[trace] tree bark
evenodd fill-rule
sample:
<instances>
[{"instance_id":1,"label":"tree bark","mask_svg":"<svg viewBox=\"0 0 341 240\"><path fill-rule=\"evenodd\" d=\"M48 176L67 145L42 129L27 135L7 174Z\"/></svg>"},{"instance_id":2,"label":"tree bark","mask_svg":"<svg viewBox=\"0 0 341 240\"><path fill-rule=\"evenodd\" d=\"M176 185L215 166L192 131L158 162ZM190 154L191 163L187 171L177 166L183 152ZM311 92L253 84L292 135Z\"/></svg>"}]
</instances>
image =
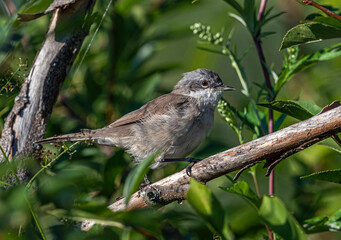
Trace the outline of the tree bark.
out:
<instances>
[{"instance_id":1,"label":"tree bark","mask_svg":"<svg viewBox=\"0 0 341 240\"><path fill-rule=\"evenodd\" d=\"M84 39L88 34L91 23L89 20L95 0L76 0L71 4L55 9L52 17L45 41L42 45L22 86L19 95L15 98L15 103L5 122L0 141L0 144L11 162L15 156L24 155L32 152L34 148L34 142L43 138L46 130L46 126L59 93L60 86L62 85L82 44ZM4 160L2 154L0 154L0 161ZM26 178L24 174L19 178Z\"/></svg>"},{"instance_id":2,"label":"tree bark","mask_svg":"<svg viewBox=\"0 0 341 240\"><path fill-rule=\"evenodd\" d=\"M244 169L265 159L281 160L316 143L341 131L341 106L335 108L293 125L273 133L247 143L206 158L193 166L191 172L191 176L198 181L204 183L223 175L239 169ZM121 199L108 206L111 211L130 210L144 208L160 205L161 206L176 201L182 200L186 198L186 194L189 188L190 178L183 170L148 186L133 194L127 206L125 204L125 198ZM82 223L82 230L89 230L95 223L90 221L86 221Z\"/></svg>"}]
</instances>

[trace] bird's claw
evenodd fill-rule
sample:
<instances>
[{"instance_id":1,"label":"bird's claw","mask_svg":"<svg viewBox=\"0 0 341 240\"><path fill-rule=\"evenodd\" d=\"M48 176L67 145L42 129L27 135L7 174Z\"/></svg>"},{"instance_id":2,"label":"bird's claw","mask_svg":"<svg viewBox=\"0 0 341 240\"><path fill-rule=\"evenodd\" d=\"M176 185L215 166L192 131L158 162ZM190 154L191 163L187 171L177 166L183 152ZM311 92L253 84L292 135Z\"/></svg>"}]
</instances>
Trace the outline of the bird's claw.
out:
<instances>
[{"instance_id":1,"label":"bird's claw","mask_svg":"<svg viewBox=\"0 0 341 240\"><path fill-rule=\"evenodd\" d=\"M150 185L151 185L151 181L149 179L147 175L144 175L144 183L141 183L139 187L139 190L141 190L146 187Z\"/></svg>"},{"instance_id":2,"label":"bird's claw","mask_svg":"<svg viewBox=\"0 0 341 240\"><path fill-rule=\"evenodd\" d=\"M199 159L195 159L191 158L189 161L190 163L186 168L186 173L190 178L191 176L191 170L194 165L201 160Z\"/></svg>"},{"instance_id":3,"label":"bird's claw","mask_svg":"<svg viewBox=\"0 0 341 240\"><path fill-rule=\"evenodd\" d=\"M196 162L192 161L194 162L190 162L190 163L186 168L186 173L190 178L191 176L191 169L194 165Z\"/></svg>"}]
</instances>

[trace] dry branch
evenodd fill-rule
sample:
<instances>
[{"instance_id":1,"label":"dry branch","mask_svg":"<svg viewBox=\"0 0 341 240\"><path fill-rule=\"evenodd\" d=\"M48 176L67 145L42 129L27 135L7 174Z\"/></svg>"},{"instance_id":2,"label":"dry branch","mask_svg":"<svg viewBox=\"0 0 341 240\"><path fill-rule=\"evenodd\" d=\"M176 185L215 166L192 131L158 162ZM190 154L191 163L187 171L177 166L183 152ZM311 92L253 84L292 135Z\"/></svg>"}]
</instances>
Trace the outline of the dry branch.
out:
<instances>
[{"instance_id":1,"label":"dry branch","mask_svg":"<svg viewBox=\"0 0 341 240\"><path fill-rule=\"evenodd\" d=\"M11 161L15 156L33 152L34 142L43 138L49 118L58 95L60 87L64 81L69 70L89 30L90 24L87 20L91 13L95 0L77 0L68 5L61 8L55 8L45 40L38 53L18 96L16 97L14 106L6 119L0 140L0 144ZM0 153L0 163L3 157ZM25 174L19 178L26 178Z\"/></svg>"},{"instance_id":2,"label":"dry branch","mask_svg":"<svg viewBox=\"0 0 341 240\"><path fill-rule=\"evenodd\" d=\"M341 131L341 106L335 108L306 120L260 138L217 154L204 159L192 167L192 177L201 182L205 183L220 176L245 167L266 159L282 159L306 148ZM186 175L185 170L183 170L156 182L133 194L126 209L125 199L121 199L115 202L108 207L111 211L129 210L167 204L171 202L185 199L189 187L190 177ZM89 230L94 223L92 222L85 222L81 225L83 230Z\"/></svg>"}]
</instances>

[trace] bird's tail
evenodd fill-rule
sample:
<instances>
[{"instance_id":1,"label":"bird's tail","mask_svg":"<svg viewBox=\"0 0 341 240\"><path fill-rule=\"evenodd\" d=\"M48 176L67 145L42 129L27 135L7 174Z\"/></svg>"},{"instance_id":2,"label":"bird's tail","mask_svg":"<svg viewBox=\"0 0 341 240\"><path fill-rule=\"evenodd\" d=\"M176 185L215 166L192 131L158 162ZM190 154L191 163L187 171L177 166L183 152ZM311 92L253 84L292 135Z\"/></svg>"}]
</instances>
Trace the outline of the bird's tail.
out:
<instances>
[{"instance_id":1,"label":"bird's tail","mask_svg":"<svg viewBox=\"0 0 341 240\"><path fill-rule=\"evenodd\" d=\"M86 140L90 142L93 141L95 141L97 137L96 135L97 135L98 130L91 130L85 129L81 131L82 132L68 134L52 137L40 140L35 142L37 144L50 143L69 142L74 142L84 140Z\"/></svg>"}]
</instances>

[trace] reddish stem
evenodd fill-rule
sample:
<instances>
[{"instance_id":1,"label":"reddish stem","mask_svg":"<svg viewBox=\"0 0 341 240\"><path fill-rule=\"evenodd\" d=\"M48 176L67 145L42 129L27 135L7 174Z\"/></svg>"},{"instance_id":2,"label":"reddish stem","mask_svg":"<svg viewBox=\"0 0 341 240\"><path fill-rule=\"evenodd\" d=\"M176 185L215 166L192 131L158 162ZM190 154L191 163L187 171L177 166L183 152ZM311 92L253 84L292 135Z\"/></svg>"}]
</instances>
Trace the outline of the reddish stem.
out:
<instances>
[{"instance_id":1,"label":"reddish stem","mask_svg":"<svg viewBox=\"0 0 341 240\"><path fill-rule=\"evenodd\" d=\"M255 43L258 55L260 60L263 73L265 80L266 85L269 91L268 97L268 101L271 102L272 101L274 97L272 94L272 85L270 80L270 76L267 69L266 65L266 61L265 57L259 37L261 30L259 30L259 32L255 34L257 35L252 37ZM260 6L257 19L258 23L261 20L264 14L265 9L267 1L266 0L262 0ZM273 114L273 110L269 108L269 117L268 132L269 134L273 132L274 130ZM272 170L270 174L269 181L269 195L273 195L274 193L274 171ZM269 238L271 240L275 239L274 238L273 234L271 231L267 226L266 228L268 232Z\"/></svg>"},{"instance_id":2,"label":"reddish stem","mask_svg":"<svg viewBox=\"0 0 341 240\"><path fill-rule=\"evenodd\" d=\"M339 20L340 22L341 20L341 16L322 6L315 2L311 0L303 0L302 3L308 5L310 5L314 7L319 9L329 15Z\"/></svg>"},{"instance_id":3,"label":"reddish stem","mask_svg":"<svg viewBox=\"0 0 341 240\"><path fill-rule=\"evenodd\" d=\"M257 21L259 22L263 16L266 6L267 1L266 0L262 0L260 6L260 8L258 14Z\"/></svg>"}]
</instances>

